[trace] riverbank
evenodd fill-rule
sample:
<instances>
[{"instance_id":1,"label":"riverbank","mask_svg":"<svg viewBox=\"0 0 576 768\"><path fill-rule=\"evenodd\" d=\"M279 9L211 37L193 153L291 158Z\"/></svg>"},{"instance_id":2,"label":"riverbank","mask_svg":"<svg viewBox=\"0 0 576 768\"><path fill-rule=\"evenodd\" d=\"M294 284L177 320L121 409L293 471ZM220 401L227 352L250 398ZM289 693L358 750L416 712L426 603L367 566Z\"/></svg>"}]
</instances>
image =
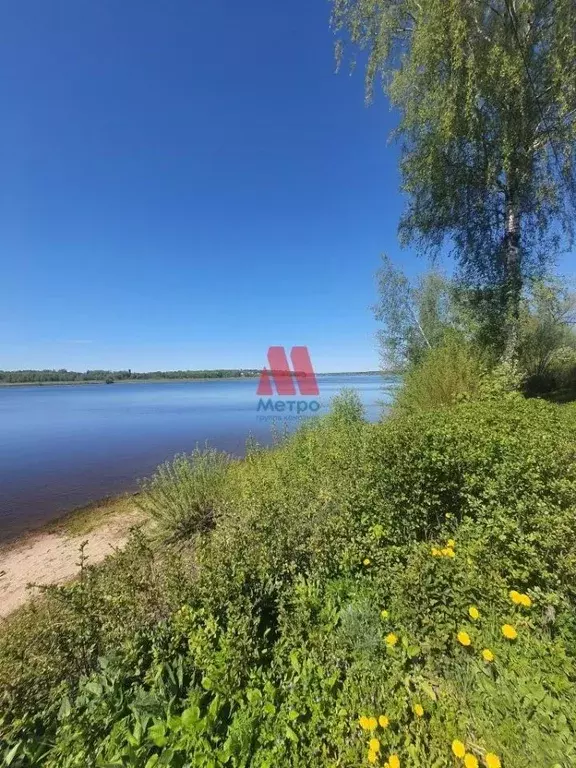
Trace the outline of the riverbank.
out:
<instances>
[{"instance_id":1,"label":"riverbank","mask_svg":"<svg viewBox=\"0 0 576 768\"><path fill-rule=\"evenodd\" d=\"M43 527L29 532L15 540L0 546L0 621L6 618L32 598L39 590L35 585L46 585L67 583L77 577L80 571L79 560L80 549L85 543L84 552L88 564L96 564L125 545L131 528L143 524L145 518L137 505L137 493L106 499L75 510Z\"/></svg>"},{"instance_id":2,"label":"riverbank","mask_svg":"<svg viewBox=\"0 0 576 768\"><path fill-rule=\"evenodd\" d=\"M148 381L139 385L10 387L0 389L0 538L0 544L19 538L26 529L41 526L67 511L101 498L138 490L138 480L152 474L158 466L178 453L186 453L205 443L236 456L243 456L249 434L261 445L271 445L274 439L270 423L260 419L256 381L247 378L235 381L229 380L160 383ZM342 388L353 388L358 391L370 420L379 418L381 400L392 401L399 379L376 376L330 376L318 378L322 403L327 405Z\"/></svg>"},{"instance_id":3,"label":"riverbank","mask_svg":"<svg viewBox=\"0 0 576 768\"><path fill-rule=\"evenodd\" d=\"M179 378L168 378L115 379L111 382L100 379L64 381L46 381L10 382L0 381L0 388L25 387L65 386L76 385L94 385L125 384L168 383L184 383L226 381L233 382L247 379L252 380L256 379L260 376L260 372L255 373L247 373L241 376L222 376ZM368 371L366 372L340 372L320 373L316 375L325 377L346 376L398 376L398 371Z\"/></svg>"},{"instance_id":4,"label":"riverbank","mask_svg":"<svg viewBox=\"0 0 576 768\"><path fill-rule=\"evenodd\" d=\"M408 414L375 423L364 422L359 400L350 395L340 397L328 417L282 441L273 451L252 450L248 459L224 466L212 456L187 469L180 461L168 466L147 489L146 506L159 525L153 538L136 535L123 546L122 531L94 544L97 559L122 548L71 586L51 591L17 611L0 625L0 756L10 755L13 765L46 766L87 765L87 754L102 764L150 765L229 764L348 766L366 764L368 738L378 745L381 764L396 754L396 765L454 765L454 750L468 749L470 765L510 768L575 764L576 661L573 642L576 549L575 409L509 395ZM78 546L116 513L112 502L100 513L92 509L63 521L67 533L77 534L64 559L76 567L56 575L47 550L18 553L31 565L44 557L44 581L72 579L78 572Z\"/></svg>"}]
</instances>

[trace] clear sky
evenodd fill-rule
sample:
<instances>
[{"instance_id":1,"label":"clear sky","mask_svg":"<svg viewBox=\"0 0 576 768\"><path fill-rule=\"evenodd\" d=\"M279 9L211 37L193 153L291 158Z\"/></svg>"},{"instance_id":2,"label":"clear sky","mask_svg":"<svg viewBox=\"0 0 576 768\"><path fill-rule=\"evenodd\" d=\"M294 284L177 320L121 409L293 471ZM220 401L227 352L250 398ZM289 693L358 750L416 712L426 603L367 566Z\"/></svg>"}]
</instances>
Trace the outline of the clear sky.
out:
<instances>
[{"instance_id":1,"label":"clear sky","mask_svg":"<svg viewBox=\"0 0 576 768\"><path fill-rule=\"evenodd\" d=\"M399 192L398 151L386 141L395 119L382 95L370 109L364 108L363 73L335 75L329 3L317 0L17 0L0 8L0 369L35 367L164 369L263 366L268 345L308 345L316 370L364 370L379 367L370 306L376 301L374 275L384 250L413 274L426 264L397 246L397 223L404 204Z\"/></svg>"}]
</instances>

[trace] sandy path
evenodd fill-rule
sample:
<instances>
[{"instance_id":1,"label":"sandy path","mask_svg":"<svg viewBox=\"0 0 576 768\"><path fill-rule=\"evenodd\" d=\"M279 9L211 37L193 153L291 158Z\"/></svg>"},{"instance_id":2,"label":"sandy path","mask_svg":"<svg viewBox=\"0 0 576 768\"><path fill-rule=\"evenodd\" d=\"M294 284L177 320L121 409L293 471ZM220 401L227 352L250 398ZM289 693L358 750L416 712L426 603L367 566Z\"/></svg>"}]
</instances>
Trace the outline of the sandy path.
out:
<instances>
[{"instance_id":1,"label":"sandy path","mask_svg":"<svg viewBox=\"0 0 576 768\"><path fill-rule=\"evenodd\" d=\"M50 584L66 582L76 577L79 571L79 546L87 540L85 553L88 557L88 564L95 564L126 543L130 528L140 520L139 514L135 511L111 519L85 534L71 536L59 531L32 534L0 550L0 619L4 618L28 600L36 590L27 588L29 583Z\"/></svg>"}]
</instances>

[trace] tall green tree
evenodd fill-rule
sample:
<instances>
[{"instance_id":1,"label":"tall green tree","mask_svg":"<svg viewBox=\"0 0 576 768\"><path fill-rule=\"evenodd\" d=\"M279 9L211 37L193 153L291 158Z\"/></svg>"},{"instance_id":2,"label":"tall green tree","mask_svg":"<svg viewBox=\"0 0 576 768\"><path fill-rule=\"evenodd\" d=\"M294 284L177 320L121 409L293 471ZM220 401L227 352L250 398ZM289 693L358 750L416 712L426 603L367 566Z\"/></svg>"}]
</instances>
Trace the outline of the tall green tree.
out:
<instances>
[{"instance_id":1,"label":"tall green tree","mask_svg":"<svg viewBox=\"0 0 576 768\"><path fill-rule=\"evenodd\" d=\"M519 356L521 366L534 390L539 381L554 381L554 369L558 367L558 357L568 356L573 362L576 351L576 294L567 287L566 283L558 278L535 281L529 293L523 298L520 313Z\"/></svg>"},{"instance_id":2,"label":"tall green tree","mask_svg":"<svg viewBox=\"0 0 576 768\"><path fill-rule=\"evenodd\" d=\"M402 370L411 365L420 363L429 351L441 345L448 332L462 331L454 284L438 271L429 271L413 284L388 256L382 255L382 263L377 275L379 299L374 308L375 317L384 326L378 332L382 365L386 371L390 368Z\"/></svg>"},{"instance_id":3,"label":"tall green tree","mask_svg":"<svg viewBox=\"0 0 576 768\"><path fill-rule=\"evenodd\" d=\"M381 82L401 116L398 131L402 149L401 172L410 203L400 225L401 240L433 253L447 243L452 249L467 285L477 287L483 300L498 304L502 320L502 345L508 358L516 355L520 299L525 279L535 276L572 237L571 215L574 204L574 141L576 137L576 4L573 0L333 0L332 23L338 37L338 57L361 50L367 54L366 83L369 97L376 82Z\"/></svg>"}]
</instances>

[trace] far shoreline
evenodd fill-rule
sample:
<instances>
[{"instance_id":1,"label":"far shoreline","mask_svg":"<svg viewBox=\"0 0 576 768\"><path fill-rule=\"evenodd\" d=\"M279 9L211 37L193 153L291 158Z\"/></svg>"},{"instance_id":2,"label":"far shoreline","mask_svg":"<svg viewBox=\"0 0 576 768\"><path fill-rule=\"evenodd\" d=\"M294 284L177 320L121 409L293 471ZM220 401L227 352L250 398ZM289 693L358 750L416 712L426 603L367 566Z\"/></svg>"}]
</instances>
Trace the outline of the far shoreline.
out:
<instances>
[{"instance_id":1,"label":"far shoreline","mask_svg":"<svg viewBox=\"0 0 576 768\"><path fill-rule=\"evenodd\" d=\"M258 379L259 375L251 375L228 377L213 377L173 378L120 379L109 382L99 379L92 380L25 382L6 382L0 381L0 388L27 387L65 386L84 385L97 385L110 386L114 384L134 384L163 383L191 383L225 381L231 382ZM394 371L362 371L360 372L341 372L317 373L317 377L331 377L343 375L348 376L373 376L377 375L388 376L396 376L401 374Z\"/></svg>"},{"instance_id":2,"label":"far shoreline","mask_svg":"<svg viewBox=\"0 0 576 768\"><path fill-rule=\"evenodd\" d=\"M178 379L174 378L140 379L120 379L109 382L102 380L55 381L31 382L0 382L0 387L34 387L57 386L90 385L98 385L109 386L118 384L177 383L205 382L222 381L239 381L247 379L256 379L256 376L242 376L240 377L218 377L196 378L188 378Z\"/></svg>"}]
</instances>

